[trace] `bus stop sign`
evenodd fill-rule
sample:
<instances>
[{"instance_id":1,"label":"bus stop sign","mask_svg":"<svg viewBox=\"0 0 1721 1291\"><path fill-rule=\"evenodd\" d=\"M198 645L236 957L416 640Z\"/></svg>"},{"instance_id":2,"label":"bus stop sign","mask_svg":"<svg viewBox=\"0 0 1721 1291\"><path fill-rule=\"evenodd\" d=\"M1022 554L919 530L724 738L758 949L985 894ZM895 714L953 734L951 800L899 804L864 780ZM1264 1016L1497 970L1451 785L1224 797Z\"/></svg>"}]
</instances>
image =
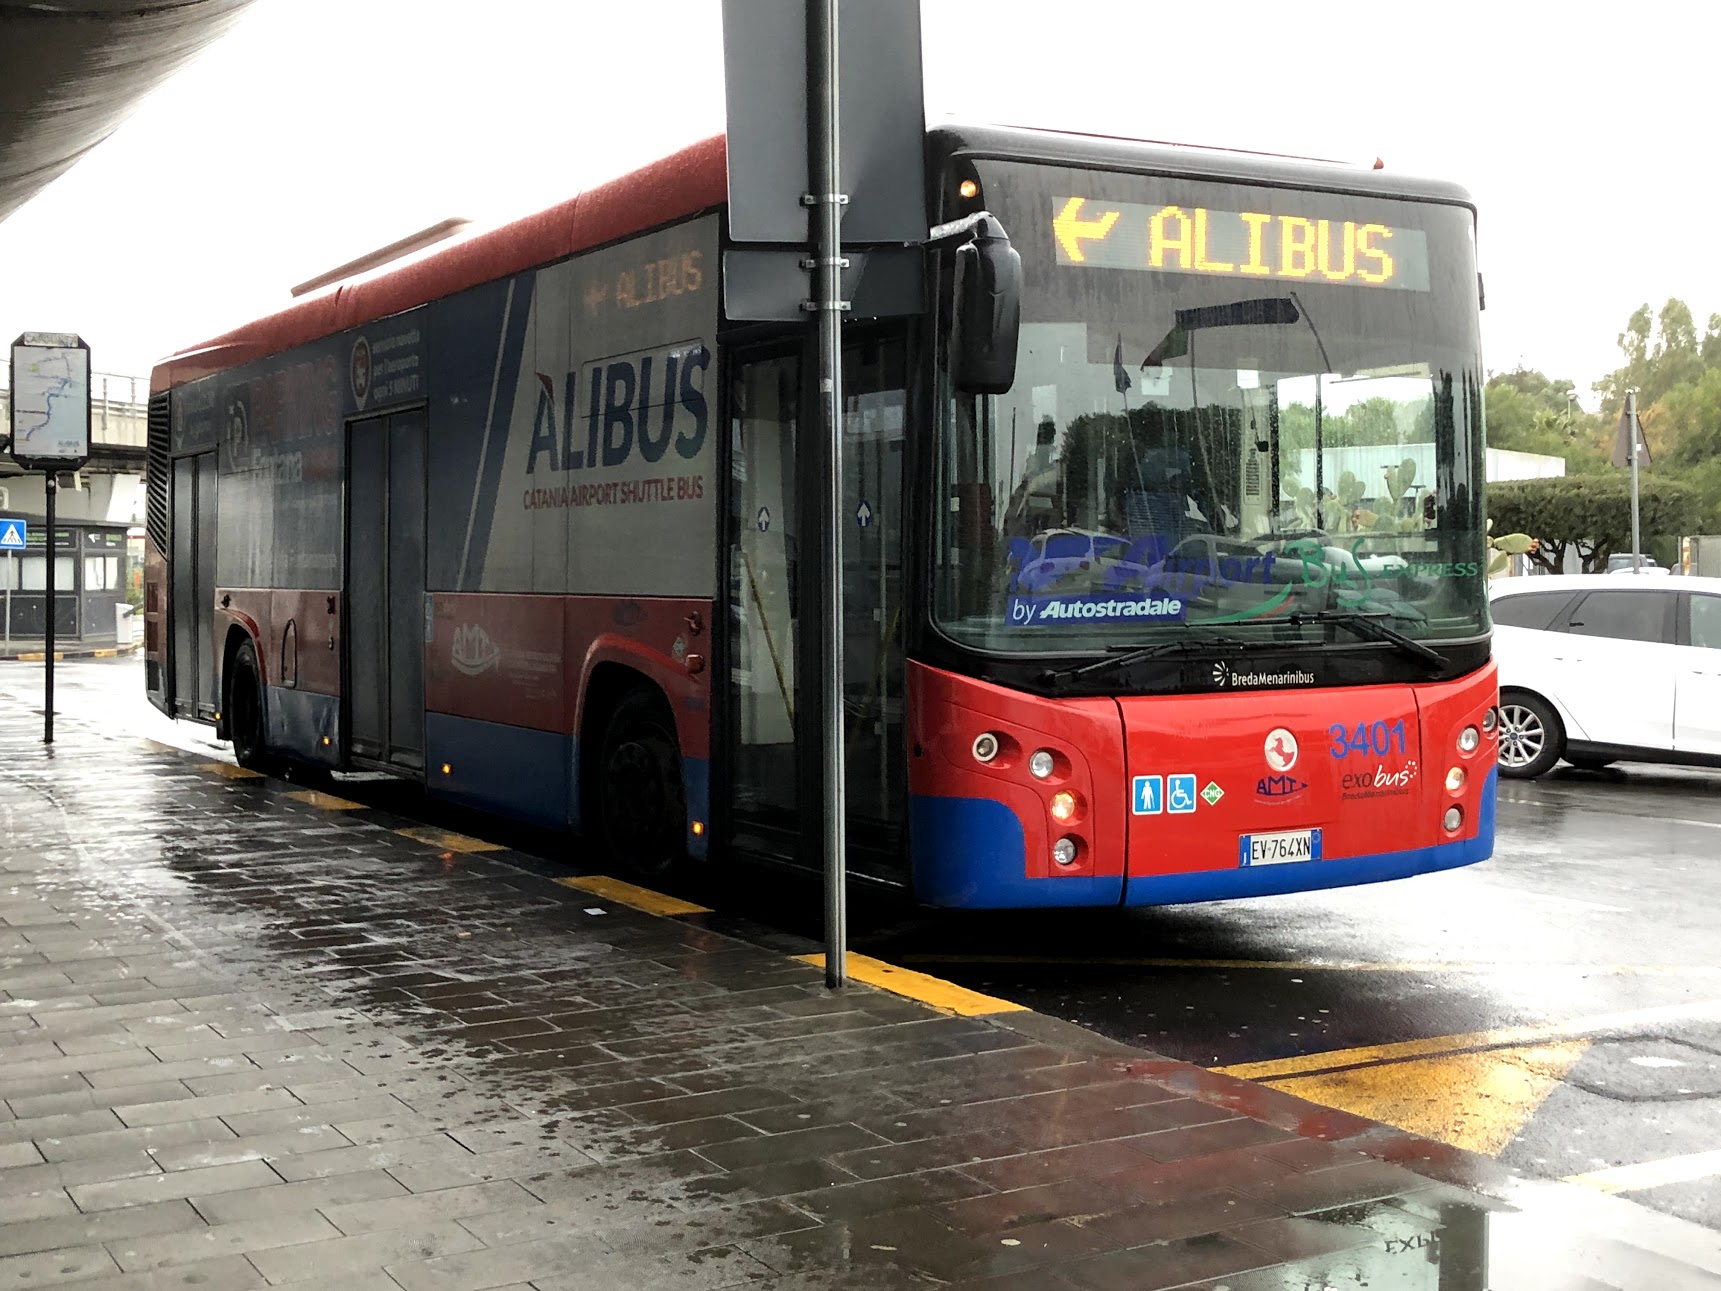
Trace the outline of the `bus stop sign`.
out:
<instances>
[{"instance_id":1,"label":"bus stop sign","mask_svg":"<svg viewBox=\"0 0 1721 1291\"><path fill-rule=\"evenodd\" d=\"M67 471L82 467L89 457L91 427L89 346L76 334L24 333L12 344L10 429L12 458L26 470Z\"/></svg>"},{"instance_id":2,"label":"bus stop sign","mask_svg":"<svg viewBox=\"0 0 1721 1291\"><path fill-rule=\"evenodd\" d=\"M844 245L923 243L929 233L924 170L925 129L921 47L920 0L847 0L838 7L838 63L841 184L847 199L841 219ZM730 235L737 242L806 245L809 213L801 198L810 191L807 0L723 0L723 27Z\"/></svg>"}]
</instances>

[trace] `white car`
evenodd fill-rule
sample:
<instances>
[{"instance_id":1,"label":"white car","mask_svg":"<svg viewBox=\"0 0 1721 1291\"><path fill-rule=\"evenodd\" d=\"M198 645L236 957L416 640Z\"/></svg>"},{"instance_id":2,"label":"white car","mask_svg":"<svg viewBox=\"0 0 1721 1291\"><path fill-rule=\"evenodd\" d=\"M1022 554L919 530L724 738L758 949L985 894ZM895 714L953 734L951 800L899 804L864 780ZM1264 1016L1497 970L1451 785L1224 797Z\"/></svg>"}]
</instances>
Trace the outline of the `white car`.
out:
<instances>
[{"instance_id":1,"label":"white car","mask_svg":"<svg viewBox=\"0 0 1721 1291\"><path fill-rule=\"evenodd\" d=\"M1491 588L1494 654L1499 670L1501 724L1498 762L1503 775L1526 778L1542 775L1563 758L1579 768L1598 769L1619 760L1721 766L1721 578L1696 577L1637 579L1604 574L1508 578Z\"/></svg>"}]
</instances>

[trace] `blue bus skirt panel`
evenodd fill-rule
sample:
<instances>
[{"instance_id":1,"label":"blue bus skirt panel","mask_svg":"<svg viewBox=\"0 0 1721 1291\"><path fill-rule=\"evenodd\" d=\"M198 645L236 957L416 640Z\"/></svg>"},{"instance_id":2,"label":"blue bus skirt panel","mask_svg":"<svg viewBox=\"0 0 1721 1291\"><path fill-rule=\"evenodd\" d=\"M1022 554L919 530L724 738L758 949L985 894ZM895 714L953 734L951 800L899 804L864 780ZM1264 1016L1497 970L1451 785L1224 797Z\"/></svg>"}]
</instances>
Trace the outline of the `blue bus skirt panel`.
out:
<instances>
[{"instance_id":1,"label":"blue bus skirt panel","mask_svg":"<svg viewBox=\"0 0 1721 1291\"><path fill-rule=\"evenodd\" d=\"M1016 814L997 800L915 795L911 798L911 849L913 884L917 899L929 905L953 908L1031 908L1057 906L1116 906L1124 890L1122 876L1027 878L1025 834Z\"/></svg>"},{"instance_id":2,"label":"blue bus skirt panel","mask_svg":"<svg viewBox=\"0 0 1721 1291\"><path fill-rule=\"evenodd\" d=\"M915 795L911 803L911 854L916 898L930 905L969 909L1174 904L1263 896L1391 880L1475 863L1491 856L1494 844L1497 771L1491 771L1482 794L1477 833L1473 838L1422 848L1339 859L1138 878L1125 883L1121 876L1029 879L1025 875L1025 839L1019 820L1006 806L993 800Z\"/></svg>"},{"instance_id":3,"label":"blue bus skirt panel","mask_svg":"<svg viewBox=\"0 0 1721 1291\"><path fill-rule=\"evenodd\" d=\"M1481 795L1477 834L1472 838L1415 849L1330 860L1312 861L1139 878L1130 880L1125 895L1125 905L1146 906L1211 901L1282 894L1390 880L1471 864L1490 858L1494 844L1497 770L1491 770Z\"/></svg>"},{"instance_id":4,"label":"blue bus skirt panel","mask_svg":"<svg viewBox=\"0 0 1721 1291\"><path fill-rule=\"evenodd\" d=\"M341 755L340 738L341 703L339 697L313 693L293 688L268 686L266 698L266 743L270 748L315 765L338 766Z\"/></svg>"},{"instance_id":5,"label":"blue bus skirt panel","mask_svg":"<svg viewBox=\"0 0 1721 1291\"><path fill-rule=\"evenodd\" d=\"M693 859L702 861L708 858L710 831L710 759L690 757L683 755L683 771L687 816L687 853ZM696 834L693 830L694 822L702 824L702 832Z\"/></svg>"},{"instance_id":6,"label":"blue bus skirt panel","mask_svg":"<svg viewBox=\"0 0 1721 1291\"><path fill-rule=\"evenodd\" d=\"M513 815L532 823L564 829L569 824L572 740L568 735L434 713L425 714L426 788L431 795L486 811Z\"/></svg>"}]
</instances>

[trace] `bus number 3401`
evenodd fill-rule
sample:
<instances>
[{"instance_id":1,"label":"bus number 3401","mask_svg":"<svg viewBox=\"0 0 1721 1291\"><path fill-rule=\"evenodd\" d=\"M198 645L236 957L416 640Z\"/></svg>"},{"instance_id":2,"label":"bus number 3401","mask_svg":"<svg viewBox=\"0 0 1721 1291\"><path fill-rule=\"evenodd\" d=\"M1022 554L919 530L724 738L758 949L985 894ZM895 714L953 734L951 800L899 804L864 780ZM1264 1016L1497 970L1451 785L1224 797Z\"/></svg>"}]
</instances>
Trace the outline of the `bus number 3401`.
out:
<instances>
[{"instance_id":1,"label":"bus number 3401","mask_svg":"<svg viewBox=\"0 0 1721 1291\"><path fill-rule=\"evenodd\" d=\"M1330 751L1333 758L1342 759L1357 754L1384 757L1391 753L1396 739L1396 751L1401 755L1406 752L1406 733L1404 721L1400 720L1392 724L1384 721L1359 722L1353 730L1341 723L1335 723L1328 729L1332 743Z\"/></svg>"}]
</instances>

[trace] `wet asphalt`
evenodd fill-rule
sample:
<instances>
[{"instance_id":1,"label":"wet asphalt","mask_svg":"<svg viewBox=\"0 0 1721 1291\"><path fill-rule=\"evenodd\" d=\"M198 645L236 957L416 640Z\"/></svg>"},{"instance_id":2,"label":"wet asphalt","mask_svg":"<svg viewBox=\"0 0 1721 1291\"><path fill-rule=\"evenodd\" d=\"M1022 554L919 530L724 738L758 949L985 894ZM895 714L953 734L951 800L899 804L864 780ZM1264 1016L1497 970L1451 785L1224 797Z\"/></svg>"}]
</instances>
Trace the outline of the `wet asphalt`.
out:
<instances>
[{"instance_id":1,"label":"wet asphalt","mask_svg":"<svg viewBox=\"0 0 1721 1291\"><path fill-rule=\"evenodd\" d=\"M1590 774L1566 768L1536 783L1502 781L1496 857L1480 866L1388 884L1251 901L1144 910L952 916L864 897L854 903L853 948L996 995L1170 1057L1219 1068L1482 1152L1529 1176L1579 1177L1648 1205L1721 1230L1721 1158L1721 1110L1721 773L1632 765ZM62 661L57 671L60 714L220 755L205 728L165 722L144 703L140 661ZM669 890L804 935L820 935L819 889L810 879L747 866L742 883L697 876ZM394 781L341 779L340 794L550 857L579 854L579 842L451 810ZM40 665L0 665L0 695L40 705Z\"/></svg>"}]
</instances>

